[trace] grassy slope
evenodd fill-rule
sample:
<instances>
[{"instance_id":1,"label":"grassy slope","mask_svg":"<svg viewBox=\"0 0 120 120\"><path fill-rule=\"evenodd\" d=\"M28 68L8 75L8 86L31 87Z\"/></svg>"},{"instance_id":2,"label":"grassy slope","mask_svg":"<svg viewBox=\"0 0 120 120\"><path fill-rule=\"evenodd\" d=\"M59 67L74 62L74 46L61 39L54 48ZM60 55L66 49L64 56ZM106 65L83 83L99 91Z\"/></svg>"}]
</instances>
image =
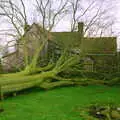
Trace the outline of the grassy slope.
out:
<instances>
[{"instance_id":1,"label":"grassy slope","mask_svg":"<svg viewBox=\"0 0 120 120\"><path fill-rule=\"evenodd\" d=\"M23 94L16 97L11 97L2 102L2 107L6 110L2 113L0 113L0 120L45 120L82 120L78 112L75 112L75 108L80 106L89 105L90 103L101 102L110 102L119 103L120 105L120 97L119 95L120 87L114 87L96 86L89 86L87 87L71 87L56 89L48 91L46 91L34 90L33 92L29 92L29 94Z\"/></svg>"}]
</instances>

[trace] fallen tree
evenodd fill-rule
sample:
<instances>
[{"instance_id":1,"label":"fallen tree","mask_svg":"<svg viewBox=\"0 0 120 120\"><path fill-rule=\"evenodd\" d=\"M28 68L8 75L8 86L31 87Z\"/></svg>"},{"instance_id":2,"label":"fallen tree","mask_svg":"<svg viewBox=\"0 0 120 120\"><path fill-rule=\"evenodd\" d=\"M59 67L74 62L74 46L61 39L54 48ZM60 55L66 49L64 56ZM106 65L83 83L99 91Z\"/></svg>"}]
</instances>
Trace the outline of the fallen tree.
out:
<instances>
[{"instance_id":1,"label":"fallen tree","mask_svg":"<svg viewBox=\"0 0 120 120\"><path fill-rule=\"evenodd\" d=\"M56 63L57 64L48 64L47 66L43 67L37 67L37 62L39 54L38 54L41 50L41 45L39 49L38 49L31 62L28 66L26 66L24 70L20 72L16 73L8 74L1 74L0 77L0 84L1 94L1 98L3 98L3 94L7 92L14 92L27 88L35 87L39 87L43 88L48 89L52 88L56 86L66 85L67 84L69 85L74 84L73 81L65 80L63 81L62 79L61 81L56 79L56 82L53 81L53 77L54 78L61 72L68 69L68 68L72 66L78 62L80 58L78 55L75 55L69 56L67 51L64 51L64 52Z\"/></svg>"},{"instance_id":2,"label":"fallen tree","mask_svg":"<svg viewBox=\"0 0 120 120\"><path fill-rule=\"evenodd\" d=\"M21 90L34 87L38 87L46 89L51 89L56 87L72 85L80 85L97 84L104 84L105 82L100 80L96 80L84 78L73 79L69 78L60 77L59 74L60 73L67 70L77 64L78 64L81 58L81 55L74 55L76 54L70 55L69 53L66 49L56 63L52 64L48 64L47 66L43 67L37 67L37 64L38 54L35 54L31 63L32 64L27 65L23 71L17 73L7 74L1 74L0 77L0 87L1 97L3 100L4 96L3 98L4 93L12 92L16 92Z\"/></svg>"},{"instance_id":3,"label":"fallen tree","mask_svg":"<svg viewBox=\"0 0 120 120\"><path fill-rule=\"evenodd\" d=\"M69 48L62 51L61 55L58 60L54 63L48 63L46 66L42 67L38 66L38 60L40 56L40 53L43 49L45 44L46 44L48 36L47 38L47 32L44 32L42 36L36 38L41 39L41 41L42 41L40 46L34 51L34 56L32 56L32 60L29 62L28 63L29 56L24 56L26 63L27 63L24 69L20 72L8 74L0 74L0 93L1 99L3 99L5 93L21 91L21 90L34 87L38 87L46 89L51 89L56 87L72 85L79 85L98 84L103 84L107 83L105 81L89 79L85 78L65 78L63 75L61 78L60 73L61 73L65 71L68 71L70 67L71 68L79 64L81 59L84 55L83 53L78 54L72 53L71 53ZM25 43L24 47L27 46L27 42L24 42L27 39L22 38L21 40L24 44ZM26 53L28 53L27 49L23 49L26 51L24 51L25 55L29 55ZM82 72L80 69L79 72Z\"/></svg>"}]
</instances>

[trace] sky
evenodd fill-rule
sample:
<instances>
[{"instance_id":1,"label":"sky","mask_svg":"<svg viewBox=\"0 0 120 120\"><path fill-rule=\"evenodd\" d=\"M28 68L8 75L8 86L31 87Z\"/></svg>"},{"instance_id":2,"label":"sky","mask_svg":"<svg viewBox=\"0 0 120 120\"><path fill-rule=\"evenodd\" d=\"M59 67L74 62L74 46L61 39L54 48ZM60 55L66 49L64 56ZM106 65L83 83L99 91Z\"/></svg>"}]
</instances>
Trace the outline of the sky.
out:
<instances>
[{"instance_id":1,"label":"sky","mask_svg":"<svg viewBox=\"0 0 120 120\"><path fill-rule=\"evenodd\" d=\"M117 41L118 49L120 49L120 0L116 0L117 1L113 4L116 4L115 11L113 11L116 18L116 23L114 27L114 31L116 32ZM113 0L113 1L114 1L114 0Z\"/></svg>"},{"instance_id":2,"label":"sky","mask_svg":"<svg viewBox=\"0 0 120 120\"><path fill-rule=\"evenodd\" d=\"M103 6L104 7L113 7L113 8L109 10L109 12L112 16L113 14L113 18L115 21L115 23L113 27L114 34L117 38L117 40L118 50L120 47L120 36L119 38L120 32L120 0L104 0L106 1ZM35 22L39 22L39 18L37 13L35 11L35 7L34 9L35 4L34 0L22 0L24 1L26 5L26 9L29 21L29 22L31 25L33 21ZM54 31L70 31L71 25L70 27L71 22L69 16L66 16L65 18L61 20L53 30ZM0 21L0 30L11 28L11 26L8 22L3 19L1 20ZM2 35L2 37L0 34L0 41L2 41L1 44L7 44L4 42L3 41L7 40L8 42L11 38L6 37L6 35ZM82 0L82 1L84 5L84 7L87 7L87 5L90 1L91 3L91 0ZM21 7L21 4L20 6L19 2L18 3L16 2L19 1L19 0L15 0L14 0L18 6ZM100 4L104 1L102 0L97 0L99 5ZM90 14L92 15L92 11ZM34 4L31 4L32 3Z\"/></svg>"}]
</instances>

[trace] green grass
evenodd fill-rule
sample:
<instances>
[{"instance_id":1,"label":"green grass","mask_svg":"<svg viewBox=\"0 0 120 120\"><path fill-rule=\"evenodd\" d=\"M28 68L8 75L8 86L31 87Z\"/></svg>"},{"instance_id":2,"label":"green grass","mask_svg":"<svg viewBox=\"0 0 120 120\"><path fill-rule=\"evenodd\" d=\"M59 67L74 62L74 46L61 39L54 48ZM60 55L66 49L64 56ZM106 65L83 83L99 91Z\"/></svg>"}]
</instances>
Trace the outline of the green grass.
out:
<instances>
[{"instance_id":1,"label":"green grass","mask_svg":"<svg viewBox=\"0 0 120 120\"><path fill-rule=\"evenodd\" d=\"M98 86L89 86L85 87L70 87L54 89L49 91L42 91L38 89L32 91L32 90L26 93L27 94L22 94L15 97L10 97L1 102L1 105L3 109L4 107L4 112L2 113L0 113L0 120L84 120L80 117L80 113L75 110L77 107L81 107L87 106L92 103L101 103L110 102L118 104L120 104L120 94L119 96L120 91L120 87L118 86L114 87Z\"/></svg>"}]
</instances>

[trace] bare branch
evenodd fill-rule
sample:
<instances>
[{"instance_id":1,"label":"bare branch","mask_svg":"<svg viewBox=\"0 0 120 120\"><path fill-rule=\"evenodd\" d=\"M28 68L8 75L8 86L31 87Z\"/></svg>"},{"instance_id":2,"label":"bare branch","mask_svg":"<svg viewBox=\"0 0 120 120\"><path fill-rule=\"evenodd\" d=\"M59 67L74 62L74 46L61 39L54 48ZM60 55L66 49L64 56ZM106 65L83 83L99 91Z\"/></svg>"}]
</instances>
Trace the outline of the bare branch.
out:
<instances>
[{"instance_id":1,"label":"bare branch","mask_svg":"<svg viewBox=\"0 0 120 120\"><path fill-rule=\"evenodd\" d=\"M66 1L60 0L56 2L60 2L58 6L58 8L53 9L55 3L51 0L46 0L46 2L42 0L36 0L36 4L37 4L38 11L42 18L42 22L43 28L44 29L48 28L48 31L51 31L53 27L54 27L57 22L58 24L57 20L59 19L56 19L61 16L61 15L65 13L65 8L67 4L67 0ZM60 18L59 20L60 21Z\"/></svg>"}]
</instances>

